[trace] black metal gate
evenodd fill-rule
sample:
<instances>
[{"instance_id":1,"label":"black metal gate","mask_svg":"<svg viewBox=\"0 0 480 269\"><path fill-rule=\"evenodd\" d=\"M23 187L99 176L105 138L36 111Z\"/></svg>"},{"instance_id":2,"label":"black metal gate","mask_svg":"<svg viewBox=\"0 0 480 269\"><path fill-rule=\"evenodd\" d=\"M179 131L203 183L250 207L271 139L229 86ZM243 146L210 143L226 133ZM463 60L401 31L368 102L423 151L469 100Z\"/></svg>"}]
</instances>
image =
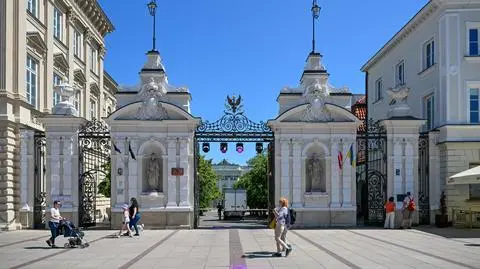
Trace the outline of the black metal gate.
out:
<instances>
[{"instance_id":1,"label":"black metal gate","mask_svg":"<svg viewBox=\"0 0 480 269\"><path fill-rule=\"evenodd\" d=\"M419 224L422 225L430 225L430 216L429 193L429 140L428 133L421 133L419 137L418 145L419 155L418 167L419 179L418 202Z\"/></svg>"},{"instance_id":2,"label":"black metal gate","mask_svg":"<svg viewBox=\"0 0 480 269\"><path fill-rule=\"evenodd\" d=\"M45 133L41 132L35 132L34 137L34 202L33 211L34 225L34 229L45 229L45 224L46 192L46 182L45 178L46 170L46 159L45 161L46 142Z\"/></svg>"},{"instance_id":3,"label":"black metal gate","mask_svg":"<svg viewBox=\"0 0 480 269\"><path fill-rule=\"evenodd\" d=\"M79 160L79 227L90 227L96 225L96 208L97 184L105 177L106 171L104 171L106 165L110 160L110 153L111 149L109 127L104 123L98 120L94 120L86 123L78 132Z\"/></svg>"},{"instance_id":4,"label":"black metal gate","mask_svg":"<svg viewBox=\"0 0 480 269\"><path fill-rule=\"evenodd\" d=\"M194 227L198 229L200 208L200 195L199 176L197 172L200 155L200 143L207 144L210 142L223 142L221 143L235 142L239 143L246 142L252 142L261 143L263 149L263 143L268 143L268 155L266 177L268 188L268 203L270 207L275 205L274 197L275 193L274 166L274 133L265 122L256 123L247 118L244 114L243 106L241 96L231 98L227 95L224 114L221 118L214 122L202 121L196 129L194 143L195 164L194 199Z\"/></svg>"},{"instance_id":5,"label":"black metal gate","mask_svg":"<svg viewBox=\"0 0 480 269\"><path fill-rule=\"evenodd\" d=\"M357 179L357 186L360 196L360 204L357 212L359 217L363 218L366 225L383 225L385 217L384 204L387 198L387 135L385 129L377 122L370 120L357 131L357 165L356 169Z\"/></svg>"}]
</instances>

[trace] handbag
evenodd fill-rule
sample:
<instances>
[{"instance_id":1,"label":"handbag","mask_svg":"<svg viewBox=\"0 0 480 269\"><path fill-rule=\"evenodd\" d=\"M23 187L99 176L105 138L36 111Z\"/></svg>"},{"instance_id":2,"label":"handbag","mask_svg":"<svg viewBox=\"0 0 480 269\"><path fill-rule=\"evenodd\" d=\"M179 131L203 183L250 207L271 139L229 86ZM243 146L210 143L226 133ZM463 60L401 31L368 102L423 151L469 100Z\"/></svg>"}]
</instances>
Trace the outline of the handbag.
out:
<instances>
[{"instance_id":1,"label":"handbag","mask_svg":"<svg viewBox=\"0 0 480 269\"><path fill-rule=\"evenodd\" d=\"M276 227L276 221L274 218L270 223L268 227L271 229L275 229Z\"/></svg>"}]
</instances>

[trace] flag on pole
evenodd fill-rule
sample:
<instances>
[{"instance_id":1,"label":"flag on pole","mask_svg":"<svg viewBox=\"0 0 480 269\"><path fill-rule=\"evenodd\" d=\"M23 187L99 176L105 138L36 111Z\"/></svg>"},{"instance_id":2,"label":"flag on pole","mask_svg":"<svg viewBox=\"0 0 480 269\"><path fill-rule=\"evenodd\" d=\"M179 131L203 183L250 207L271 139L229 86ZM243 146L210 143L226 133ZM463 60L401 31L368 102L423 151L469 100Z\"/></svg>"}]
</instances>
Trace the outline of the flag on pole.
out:
<instances>
[{"instance_id":1,"label":"flag on pole","mask_svg":"<svg viewBox=\"0 0 480 269\"><path fill-rule=\"evenodd\" d=\"M339 169L342 170L343 166L343 156L342 151L339 151L338 155L338 159Z\"/></svg>"},{"instance_id":2,"label":"flag on pole","mask_svg":"<svg viewBox=\"0 0 480 269\"><path fill-rule=\"evenodd\" d=\"M132 159L135 160L136 160L135 154L134 153L131 147L131 143L129 140L129 152L131 156Z\"/></svg>"},{"instance_id":3,"label":"flag on pole","mask_svg":"<svg viewBox=\"0 0 480 269\"><path fill-rule=\"evenodd\" d=\"M355 167L355 155L353 147L353 144L352 144L347 153L347 158L349 158L351 166L354 167Z\"/></svg>"}]
</instances>

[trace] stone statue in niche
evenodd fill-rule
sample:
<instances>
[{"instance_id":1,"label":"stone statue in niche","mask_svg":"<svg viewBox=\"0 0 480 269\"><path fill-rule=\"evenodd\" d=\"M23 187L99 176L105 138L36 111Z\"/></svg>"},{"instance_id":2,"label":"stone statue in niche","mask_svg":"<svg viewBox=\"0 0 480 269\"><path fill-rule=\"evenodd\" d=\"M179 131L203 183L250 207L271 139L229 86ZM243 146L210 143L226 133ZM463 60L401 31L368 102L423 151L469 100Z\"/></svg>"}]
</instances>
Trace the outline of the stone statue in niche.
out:
<instances>
[{"instance_id":1,"label":"stone statue in niche","mask_svg":"<svg viewBox=\"0 0 480 269\"><path fill-rule=\"evenodd\" d=\"M325 192L326 188L324 178L322 175L322 169L321 162L317 155L314 155L308 160L307 165L307 180L310 181L308 185L310 185L310 190L306 190L308 191L313 192Z\"/></svg>"},{"instance_id":2,"label":"stone statue in niche","mask_svg":"<svg viewBox=\"0 0 480 269\"><path fill-rule=\"evenodd\" d=\"M148 159L147 168L147 190L150 191L158 191L162 189L159 186L160 179L161 173L160 165L158 159L155 158L155 154L153 153L152 153L149 160Z\"/></svg>"}]
</instances>

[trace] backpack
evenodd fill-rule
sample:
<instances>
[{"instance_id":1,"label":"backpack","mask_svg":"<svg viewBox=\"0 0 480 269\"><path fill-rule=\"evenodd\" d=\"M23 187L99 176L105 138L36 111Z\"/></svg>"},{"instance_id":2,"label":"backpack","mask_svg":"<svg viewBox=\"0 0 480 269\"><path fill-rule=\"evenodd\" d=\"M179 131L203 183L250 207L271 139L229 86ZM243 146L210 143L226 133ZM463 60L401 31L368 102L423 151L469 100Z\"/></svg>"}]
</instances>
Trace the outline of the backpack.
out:
<instances>
[{"instance_id":1,"label":"backpack","mask_svg":"<svg viewBox=\"0 0 480 269\"><path fill-rule=\"evenodd\" d=\"M288 217L287 216L287 221L289 225L293 225L295 223L296 219L296 212L293 208L289 208Z\"/></svg>"},{"instance_id":2,"label":"backpack","mask_svg":"<svg viewBox=\"0 0 480 269\"><path fill-rule=\"evenodd\" d=\"M416 209L416 205L413 198L408 199L410 200L408 205L407 207L408 211L415 211Z\"/></svg>"}]
</instances>

